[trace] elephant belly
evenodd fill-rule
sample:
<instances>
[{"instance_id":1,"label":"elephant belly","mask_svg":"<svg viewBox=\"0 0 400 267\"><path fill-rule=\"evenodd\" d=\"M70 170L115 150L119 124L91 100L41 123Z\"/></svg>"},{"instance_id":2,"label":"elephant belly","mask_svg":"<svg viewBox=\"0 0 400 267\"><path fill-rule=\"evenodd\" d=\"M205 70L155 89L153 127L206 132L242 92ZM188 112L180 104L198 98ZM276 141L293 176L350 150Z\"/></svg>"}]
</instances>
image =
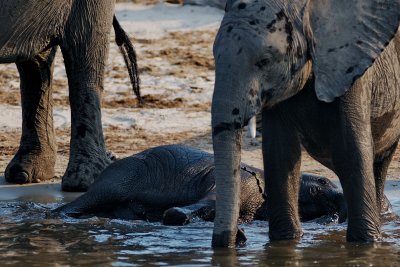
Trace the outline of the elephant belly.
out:
<instances>
[{"instance_id":1,"label":"elephant belly","mask_svg":"<svg viewBox=\"0 0 400 267\"><path fill-rule=\"evenodd\" d=\"M392 112L388 112L379 117L371 117L371 128L374 148L373 149L375 158L378 158L385 154L399 140L400 134L400 107ZM302 145L309 155L323 165L332 170L333 170L332 155L332 134L322 129L321 125L317 125L313 131L303 131L299 133Z\"/></svg>"},{"instance_id":2,"label":"elephant belly","mask_svg":"<svg viewBox=\"0 0 400 267\"><path fill-rule=\"evenodd\" d=\"M177 173L170 170L163 169L163 171L153 173L150 171L146 173L146 177L143 177L134 187L129 189L129 198L131 202L140 204L146 207L166 208L189 205L197 202L208 195L213 189L215 185L214 179L206 172L201 172L193 174L185 172L181 173Z\"/></svg>"},{"instance_id":3,"label":"elephant belly","mask_svg":"<svg viewBox=\"0 0 400 267\"><path fill-rule=\"evenodd\" d=\"M148 208L168 208L176 206L184 206L193 204L203 199L206 199L210 191L197 189L192 190L188 187L179 187L168 189L156 188L148 190L144 190L140 192L136 192L133 202L138 203Z\"/></svg>"},{"instance_id":4,"label":"elephant belly","mask_svg":"<svg viewBox=\"0 0 400 267\"><path fill-rule=\"evenodd\" d=\"M381 156L397 142L400 136L400 35L398 32L395 38L390 43L383 53L365 73L355 85L359 88L353 88L350 90L364 90L370 97L370 106L365 102L365 108L370 108L371 124L371 129L374 147L375 158ZM323 103L316 98L314 91L313 82L307 86L294 98L285 105L285 113L291 113L296 115L291 115L293 123L299 124L297 128L299 132L302 144L312 157L327 167L332 169L332 153L331 148L333 144L331 143L332 135L338 134L330 125L338 113L337 106L333 103Z\"/></svg>"},{"instance_id":5,"label":"elephant belly","mask_svg":"<svg viewBox=\"0 0 400 267\"><path fill-rule=\"evenodd\" d=\"M326 167L332 170L333 170L332 157L332 155L329 144L325 146L321 145L321 143L313 142L311 142L311 140L304 137L301 140L302 145L311 157Z\"/></svg>"}]
</instances>

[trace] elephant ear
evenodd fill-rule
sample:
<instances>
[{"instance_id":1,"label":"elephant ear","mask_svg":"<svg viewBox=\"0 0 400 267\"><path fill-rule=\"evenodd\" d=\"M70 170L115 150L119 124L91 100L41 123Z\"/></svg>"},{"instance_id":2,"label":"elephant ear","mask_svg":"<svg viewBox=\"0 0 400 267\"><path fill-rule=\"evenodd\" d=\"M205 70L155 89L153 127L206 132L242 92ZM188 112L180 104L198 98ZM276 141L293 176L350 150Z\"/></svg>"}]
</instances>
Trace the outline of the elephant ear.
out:
<instances>
[{"instance_id":1,"label":"elephant ear","mask_svg":"<svg viewBox=\"0 0 400 267\"><path fill-rule=\"evenodd\" d=\"M315 79L315 88L318 99L327 102L332 102L335 98L344 94L353 84L371 65L393 38L399 28L400 0L309 0L304 17L310 21L304 29L309 36L311 49L310 49Z\"/></svg>"}]
</instances>

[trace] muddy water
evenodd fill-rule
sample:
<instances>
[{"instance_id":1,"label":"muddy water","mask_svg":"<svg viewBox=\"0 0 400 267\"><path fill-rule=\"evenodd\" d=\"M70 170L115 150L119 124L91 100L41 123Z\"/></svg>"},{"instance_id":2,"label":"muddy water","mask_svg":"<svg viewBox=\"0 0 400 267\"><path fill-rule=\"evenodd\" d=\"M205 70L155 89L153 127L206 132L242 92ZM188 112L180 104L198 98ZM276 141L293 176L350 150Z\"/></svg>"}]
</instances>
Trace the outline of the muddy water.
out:
<instances>
[{"instance_id":1,"label":"muddy water","mask_svg":"<svg viewBox=\"0 0 400 267\"><path fill-rule=\"evenodd\" d=\"M182 227L171 227L158 224L139 221L110 220L102 218L76 219L54 217L49 211L62 203L73 199L76 195L59 193L57 186L37 187L0 187L0 266L164 266L208 266L212 265L233 266L257 265L270 266L400 266L400 221L385 223L383 227L384 242L370 245L352 244L344 242L345 224L322 225L315 222L303 224L304 236L300 242L268 242L268 222L258 222L242 225L248 238L248 246L234 250L210 250L212 223L198 222ZM386 192L397 214L400 214L400 183L388 184Z\"/></svg>"}]
</instances>

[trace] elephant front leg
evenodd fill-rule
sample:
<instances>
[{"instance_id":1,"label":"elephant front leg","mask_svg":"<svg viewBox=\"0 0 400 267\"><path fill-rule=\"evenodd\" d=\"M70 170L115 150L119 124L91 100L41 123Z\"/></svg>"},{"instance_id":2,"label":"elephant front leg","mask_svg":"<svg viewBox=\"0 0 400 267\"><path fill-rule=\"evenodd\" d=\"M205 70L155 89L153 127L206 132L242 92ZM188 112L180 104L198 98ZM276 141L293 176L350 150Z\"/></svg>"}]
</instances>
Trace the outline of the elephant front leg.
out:
<instances>
[{"instance_id":1,"label":"elephant front leg","mask_svg":"<svg viewBox=\"0 0 400 267\"><path fill-rule=\"evenodd\" d=\"M267 196L267 212L269 216L269 234L270 240L284 240L297 239L302 236L301 226L298 209L298 198L300 182L300 170L301 154L300 141L294 128L289 121L281 119L282 117L279 111L273 110L272 111L264 110L262 114L262 144L264 167L265 189Z\"/></svg>"},{"instance_id":2,"label":"elephant front leg","mask_svg":"<svg viewBox=\"0 0 400 267\"><path fill-rule=\"evenodd\" d=\"M364 158L366 154L372 153L372 151L366 153L365 149L359 150L352 144L347 144L345 149L341 148L334 157L334 165L335 171L339 178L343 189L348 209L348 218L347 241L354 241L371 242L381 239L380 226L380 219L376 197L376 191L372 168L372 159L368 156Z\"/></svg>"},{"instance_id":3,"label":"elephant front leg","mask_svg":"<svg viewBox=\"0 0 400 267\"><path fill-rule=\"evenodd\" d=\"M16 154L5 170L5 178L8 182L21 184L23 183L36 182L53 178L56 158L56 146L54 138L53 120L52 83L53 62L56 51L55 47L47 51L43 52L30 61L22 62L17 64L21 82L20 86L22 110L22 133L20 142L20 146Z\"/></svg>"}]
</instances>

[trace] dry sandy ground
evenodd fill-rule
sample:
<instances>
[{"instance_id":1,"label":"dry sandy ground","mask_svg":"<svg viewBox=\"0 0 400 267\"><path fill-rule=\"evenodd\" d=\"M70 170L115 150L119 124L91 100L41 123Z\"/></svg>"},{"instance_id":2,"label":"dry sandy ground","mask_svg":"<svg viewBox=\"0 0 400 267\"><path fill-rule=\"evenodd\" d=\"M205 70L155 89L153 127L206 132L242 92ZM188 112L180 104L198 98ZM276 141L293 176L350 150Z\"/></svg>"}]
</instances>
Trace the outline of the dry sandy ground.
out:
<instances>
[{"instance_id":1,"label":"dry sandy ground","mask_svg":"<svg viewBox=\"0 0 400 267\"><path fill-rule=\"evenodd\" d=\"M142 83L142 90L146 103L143 108L139 108L133 94L128 87L128 77L121 58L115 45L111 45L110 57L106 72L106 81L103 99L103 114L109 112L117 116L133 114L130 118L135 122L128 124L108 122L104 130L107 148L122 157L155 146L166 144L180 143L203 149L212 152L212 146L209 123L210 119L210 107L214 74L214 68L212 54L212 44L218 26L218 22L215 26L174 31L169 31L157 38L142 36L129 32L137 49ZM11 106L17 108L20 104L20 99L18 87L18 74L14 65L2 65L0 69L0 105L7 109ZM21 132L19 127L10 127L2 125L0 129L0 176L4 175L3 171L17 149ZM55 108L68 108L68 100L67 81L63 72L63 63L62 56L57 56L54 83L54 90ZM58 178L62 175L67 163L69 148L69 126L56 127L58 150L56 171ZM244 162L258 167L262 166L260 139L254 140L245 137L245 143L242 157ZM311 159L308 155L304 153L302 164L302 170L325 175L332 178L336 177L331 172ZM399 149L389 170L389 179L400 179ZM119 6L119 16L124 27L128 25L129 15L124 13L125 6ZM145 128L152 123L156 126L153 130ZM222 18L222 11L212 11L218 13ZM196 127L196 120L200 120L198 127ZM158 120L152 121L156 116ZM174 82L168 83L173 78Z\"/></svg>"}]
</instances>

